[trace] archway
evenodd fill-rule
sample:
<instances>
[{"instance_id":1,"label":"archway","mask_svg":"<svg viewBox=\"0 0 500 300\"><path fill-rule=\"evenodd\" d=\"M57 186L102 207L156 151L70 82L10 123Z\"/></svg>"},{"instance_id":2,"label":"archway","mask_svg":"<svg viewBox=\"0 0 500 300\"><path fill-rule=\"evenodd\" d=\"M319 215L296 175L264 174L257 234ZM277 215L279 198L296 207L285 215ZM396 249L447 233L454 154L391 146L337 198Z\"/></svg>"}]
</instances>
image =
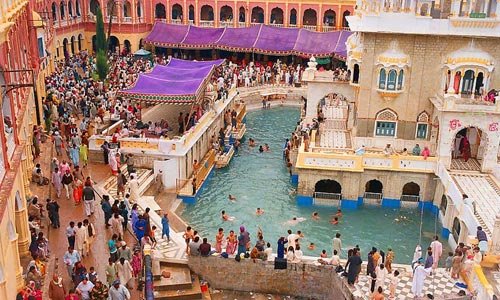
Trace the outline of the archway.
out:
<instances>
[{"instance_id":1,"label":"archway","mask_svg":"<svg viewBox=\"0 0 500 300\"><path fill-rule=\"evenodd\" d=\"M73 6L72 1L68 1L68 15L70 18L73 17Z\"/></svg>"},{"instance_id":2,"label":"archway","mask_svg":"<svg viewBox=\"0 0 500 300\"><path fill-rule=\"evenodd\" d=\"M238 22L246 22L246 18L245 9L242 5L242 7L240 7L239 12Z\"/></svg>"},{"instance_id":3,"label":"archway","mask_svg":"<svg viewBox=\"0 0 500 300\"><path fill-rule=\"evenodd\" d=\"M417 184L413 182L409 182L404 185L402 190L401 201L407 201L416 202L420 201L420 186Z\"/></svg>"},{"instance_id":4,"label":"archway","mask_svg":"<svg viewBox=\"0 0 500 300\"><path fill-rule=\"evenodd\" d=\"M71 54L73 54L74 56L75 52L75 38L73 35L70 40L71 45L70 43Z\"/></svg>"},{"instance_id":5,"label":"archway","mask_svg":"<svg viewBox=\"0 0 500 300\"><path fill-rule=\"evenodd\" d=\"M349 16L350 16L350 12L346 10L345 12L344 10L343 17L343 22L342 26L345 28L348 28L349 27L348 22L346 17Z\"/></svg>"},{"instance_id":6,"label":"archway","mask_svg":"<svg viewBox=\"0 0 500 300\"><path fill-rule=\"evenodd\" d=\"M139 41L139 49L142 49L143 47L143 41L142 37Z\"/></svg>"},{"instance_id":7,"label":"archway","mask_svg":"<svg viewBox=\"0 0 500 300\"><path fill-rule=\"evenodd\" d=\"M55 2L53 2L51 8L52 6L52 18L54 22L57 20L57 6Z\"/></svg>"},{"instance_id":8,"label":"archway","mask_svg":"<svg viewBox=\"0 0 500 300\"><path fill-rule=\"evenodd\" d=\"M330 9L326 11L325 11L324 15L324 19L323 21L326 26L336 27L336 12Z\"/></svg>"},{"instance_id":9,"label":"archway","mask_svg":"<svg viewBox=\"0 0 500 300\"><path fill-rule=\"evenodd\" d=\"M188 12L189 16L188 16L190 21L193 21L194 22L195 15L194 10L194 6L192 5L190 5L188 9L189 10Z\"/></svg>"},{"instance_id":10,"label":"archway","mask_svg":"<svg viewBox=\"0 0 500 300\"><path fill-rule=\"evenodd\" d=\"M206 21L214 21L214 16L213 7L209 5L203 5L201 9L201 20Z\"/></svg>"},{"instance_id":11,"label":"archway","mask_svg":"<svg viewBox=\"0 0 500 300\"><path fill-rule=\"evenodd\" d=\"M63 40L63 54L66 59L69 55L68 48L68 40L69 39L65 38Z\"/></svg>"},{"instance_id":12,"label":"archway","mask_svg":"<svg viewBox=\"0 0 500 300\"><path fill-rule=\"evenodd\" d=\"M475 90L474 88L475 95L480 95L485 92L482 89L484 85L483 83L484 79L484 75L483 72L479 72L477 76L475 86Z\"/></svg>"},{"instance_id":13,"label":"archway","mask_svg":"<svg viewBox=\"0 0 500 300\"><path fill-rule=\"evenodd\" d=\"M143 2L139 1L137 3L137 16L138 18L142 18L142 3Z\"/></svg>"},{"instance_id":14,"label":"archway","mask_svg":"<svg viewBox=\"0 0 500 300\"><path fill-rule=\"evenodd\" d=\"M465 95L469 95L472 93L473 89L473 85L475 76L475 72L472 70L468 70L466 71L465 72L462 81L462 87L461 94Z\"/></svg>"},{"instance_id":15,"label":"archway","mask_svg":"<svg viewBox=\"0 0 500 300\"><path fill-rule=\"evenodd\" d=\"M284 24L284 14L282 9L278 7L276 7L271 10L270 23L273 24Z\"/></svg>"},{"instance_id":16,"label":"archway","mask_svg":"<svg viewBox=\"0 0 500 300\"><path fill-rule=\"evenodd\" d=\"M439 207L442 213L443 218L444 217L446 213L447 208L448 198L445 194L443 194L441 200L440 206Z\"/></svg>"},{"instance_id":17,"label":"archway","mask_svg":"<svg viewBox=\"0 0 500 300\"><path fill-rule=\"evenodd\" d=\"M79 16L77 17L81 16L80 1L81 0L76 0L75 3L75 12L76 16Z\"/></svg>"},{"instance_id":18,"label":"archway","mask_svg":"<svg viewBox=\"0 0 500 300\"><path fill-rule=\"evenodd\" d=\"M452 157L458 160L459 158L461 162L468 162L470 158L481 160L484 155L484 149L486 149L487 139L486 133L480 129L476 127L471 126L462 129L456 133L453 143L452 152ZM463 166L465 168L469 168L470 164L464 165L458 162L456 165L452 163L452 167L457 168L462 168L459 166Z\"/></svg>"},{"instance_id":19,"label":"archway","mask_svg":"<svg viewBox=\"0 0 500 300\"><path fill-rule=\"evenodd\" d=\"M229 22L233 20L233 11L232 7L228 6L229 5L225 5L221 7L220 11L220 15L219 17L221 22Z\"/></svg>"},{"instance_id":20,"label":"archway","mask_svg":"<svg viewBox=\"0 0 500 300\"><path fill-rule=\"evenodd\" d=\"M297 25L297 13L296 9L292 9L290 12L290 19L289 24L292 25Z\"/></svg>"},{"instance_id":21,"label":"archway","mask_svg":"<svg viewBox=\"0 0 500 300\"><path fill-rule=\"evenodd\" d=\"M97 14L97 10L99 9L100 5L98 1L96 0L91 0L90 3L89 9L92 14L95 15Z\"/></svg>"},{"instance_id":22,"label":"archway","mask_svg":"<svg viewBox=\"0 0 500 300\"><path fill-rule=\"evenodd\" d=\"M341 198L342 188L340 183L334 180L326 179L325 179L318 181L315 185L314 198L321 198L332 199L341 200Z\"/></svg>"},{"instance_id":23,"label":"archway","mask_svg":"<svg viewBox=\"0 0 500 300\"><path fill-rule=\"evenodd\" d=\"M315 10L313 9L308 9L304 11L303 18L303 25L314 26L318 25L317 24L317 14Z\"/></svg>"},{"instance_id":24,"label":"archway","mask_svg":"<svg viewBox=\"0 0 500 300\"><path fill-rule=\"evenodd\" d=\"M65 13L65 4L63 0L60 4L60 19L63 20L66 18Z\"/></svg>"},{"instance_id":25,"label":"archway","mask_svg":"<svg viewBox=\"0 0 500 300\"><path fill-rule=\"evenodd\" d=\"M132 13L131 10L131 5L129 1L125 1L123 4L123 17L128 18L130 18Z\"/></svg>"},{"instance_id":26,"label":"archway","mask_svg":"<svg viewBox=\"0 0 500 300\"><path fill-rule=\"evenodd\" d=\"M374 179L369 181L368 181L365 186L365 192L376 193L382 193L383 191L383 183L378 180Z\"/></svg>"},{"instance_id":27,"label":"archway","mask_svg":"<svg viewBox=\"0 0 500 300\"><path fill-rule=\"evenodd\" d=\"M264 12L263 8L257 6L252 9L251 20L252 23L264 23Z\"/></svg>"},{"instance_id":28,"label":"archway","mask_svg":"<svg viewBox=\"0 0 500 300\"><path fill-rule=\"evenodd\" d=\"M181 5L179 4L175 4L172 6L172 10L171 14L172 20L178 20L182 21L183 19L183 9Z\"/></svg>"},{"instance_id":29,"label":"archway","mask_svg":"<svg viewBox=\"0 0 500 300\"><path fill-rule=\"evenodd\" d=\"M131 44L129 40L124 40L124 54L129 54L131 50Z\"/></svg>"},{"instance_id":30,"label":"archway","mask_svg":"<svg viewBox=\"0 0 500 300\"><path fill-rule=\"evenodd\" d=\"M155 18L158 19L166 19L166 10L164 5L160 3L157 3L155 7Z\"/></svg>"},{"instance_id":31,"label":"archway","mask_svg":"<svg viewBox=\"0 0 500 300\"><path fill-rule=\"evenodd\" d=\"M95 52L96 52L96 35L93 35L92 38L92 51Z\"/></svg>"},{"instance_id":32,"label":"archway","mask_svg":"<svg viewBox=\"0 0 500 300\"><path fill-rule=\"evenodd\" d=\"M107 16L111 16L116 17L117 15L117 9L115 0L109 0L107 3Z\"/></svg>"},{"instance_id":33,"label":"archway","mask_svg":"<svg viewBox=\"0 0 500 300\"><path fill-rule=\"evenodd\" d=\"M78 51L81 51L82 49L82 42L83 38L82 34L79 34L78 37Z\"/></svg>"},{"instance_id":34,"label":"archway","mask_svg":"<svg viewBox=\"0 0 500 300\"><path fill-rule=\"evenodd\" d=\"M356 83L356 85L359 81L359 66L358 64L354 64L353 70L352 83Z\"/></svg>"},{"instance_id":35,"label":"archway","mask_svg":"<svg viewBox=\"0 0 500 300\"><path fill-rule=\"evenodd\" d=\"M113 52L111 53L115 53L118 52L119 54L120 48L120 44L118 38L115 36L111 36L109 39L109 51Z\"/></svg>"},{"instance_id":36,"label":"archway","mask_svg":"<svg viewBox=\"0 0 500 300\"><path fill-rule=\"evenodd\" d=\"M452 232L452 234L456 242L459 243L460 236L461 232L461 223L460 221L456 216L453 221Z\"/></svg>"}]
</instances>

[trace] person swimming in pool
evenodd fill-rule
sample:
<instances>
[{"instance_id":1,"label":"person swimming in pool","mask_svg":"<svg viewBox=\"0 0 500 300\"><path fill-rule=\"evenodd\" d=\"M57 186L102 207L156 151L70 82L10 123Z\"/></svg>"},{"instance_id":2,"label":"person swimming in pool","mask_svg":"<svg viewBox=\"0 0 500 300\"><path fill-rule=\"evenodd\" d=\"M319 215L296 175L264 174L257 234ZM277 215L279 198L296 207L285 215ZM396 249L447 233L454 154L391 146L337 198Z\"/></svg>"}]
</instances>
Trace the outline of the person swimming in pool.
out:
<instances>
[{"instance_id":1,"label":"person swimming in pool","mask_svg":"<svg viewBox=\"0 0 500 300\"><path fill-rule=\"evenodd\" d=\"M260 145L259 148L259 152L262 153L264 152L264 149L262 145Z\"/></svg>"},{"instance_id":2,"label":"person swimming in pool","mask_svg":"<svg viewBox=\"0 0 500 300\"><path fill-rule=\"evenodd\" d=\"M264 209L263 211L260 207L258 209L257 207L256 214L257 215L262 215L264 213Z\"/></svg>"},{"instance_id":3,"label":"person swimming in pool","mask_svg":"<svg viewBox=\"0 0 500 300\"><path fill-rule=\"evenodd\" d=\"M338 209L336 214L335 215L336 217L340 217L339 218L343 216L341 209Z\"/></svg>"},{"instance_id":4,"label":"person swimming in pool","mask_svg":"<svg viewBox=\"0 0 500 300\"><path fill-rule=\"evenodd\" d=\"M236 197L233 195L229 194L228 199L230 200L228 201L235 202L236 201Z\"/></svg>"},{"instance_id":5,"label":"person swimming in pool","mask_svg":"<svg viewBox=\"0 0 500 300\"><path fill-rule=\"evenodd\" d=\"M255 147L256 146L255 141L254 139L250 138L249 139L249 146L251 147Z\"/></svg>"},{"instance_id":6,"label":"person swimming in pool","mask_svg":"<svg viewBox=\"0 0 500 300\"><path fill-rule=\"evenodd\" d=\"M295 225L306 220L305 218L301 217L293 217L292 219L287 221L285 224L291 225Z\"/></svg>"},{"instance_id":7,"label":"person swimming in pool","mask_svg":"<svg viewBox=\"0 0 500 300\"><path fill-rule=\"evenodd\" d=\"M320 219L319 214L318 212L313 212L312 215L312 219L315 220L319 220Z\"/></svg>"},{"instance_id":8,"label":"person swimming in pool","mask_svg":"<svg viewBox=\"0 0 500 300\"><path fill-rule=\"evenodd\" d=\"M339 224L339 220L337 216L336 216L329 222L333 225L337 225Z\"/></svg>"},{"instance_id":9,"label":"person swimming in pool","mask_svg":"<svg viewBox=\"0 0 500 300\"><path fill-rule=\"evenodd\" d=\"M309 250L315 250L316 247L314 243L311 242L308 247Z\"/></svg>"},{"instance_id":10,"label":"person swimming in pool","mask_svg":"<svg viewBox=\"0 0 500 300\"><path fill-rule=\"evenodd\" d=\"M268 144L266 142L264 145L264 150L265 152L269 152L270 150L270 148Z\"/></svg>"},{"instance_id":11,"label":"person swimming in pool","mask_svg":"<svg viewBox=\"0 0 500 300\"><path fill-rule=\"evenodd\" d=\"M226 214L225 210L221 211L221 218L225 221L233 221L235 218Z\"/></svg>"}]
</instances>

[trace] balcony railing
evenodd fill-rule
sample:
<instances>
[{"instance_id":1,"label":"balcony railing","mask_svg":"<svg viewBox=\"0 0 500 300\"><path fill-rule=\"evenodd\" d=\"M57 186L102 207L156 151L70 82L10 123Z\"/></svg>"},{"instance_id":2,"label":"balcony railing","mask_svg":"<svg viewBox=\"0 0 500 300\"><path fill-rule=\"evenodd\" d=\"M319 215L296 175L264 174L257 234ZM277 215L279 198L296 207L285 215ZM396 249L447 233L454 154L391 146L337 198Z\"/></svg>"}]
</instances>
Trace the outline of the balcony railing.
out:
<instances>
[{"instance_id":1,"label":"balcony railing","mask_svg":"<svg viewBox=\"0 0 500 300\"><path fill-rule=\"evenodd\" d=\"M240 27L241 28L246 26L246 23L244 22L238 22L238 27Z\"/></svg>"},{"instance_id":2,"label":"balcony railing","mask_svg":"<svg viewBox=\"0 0 500 300\"><path fill-rule=\"evenodd\" d=\"M119 22L118 21L118 17L116 16L108 16L106 19L108 23L110 20L111 17L113 23Z\"/></svg>"},{"instance_id":3,"label":"balcony railing","mask_svg":"<svg viewBox=\"0 0 500 300\"><path fill-rule=\"evenodd\" d=\"M323 26L322 28L322 32L327 32L334 31L335 29L335 27L333 26Z\"/></svg>"},{"instance_id":4,"label":"balcony railing","mask_svg":"<svg viewBox=\"0 0 500 300\"><path fill-rule=\"evenodd\" d=\"M288 27L294 28L298 27L297 24L289 24Z\"/></svg>"},{"instance_id":5,"label":"balcony railing","mask_svg":"<svg viewBox=\"0 0 500 300\"><path fill-rule=\"evenodd\" d=\"M419 202L420 200L420 196L418 195L403 195L405 194L401 195L400 200L406 202Z\"/></svg>"},{"instance_id":6,"label":"balcony railing","mask_svg":"<svg viewBox=\"0 0 500 300\"><path fill-rule=\"evenodd\" d=\"M142 23L144 23L144 17L140 16L142 17L138 17L137 20L137 22Z\"/></svg>"},{"instance_id":7,"label":"balcony railing","mask_svg":"<svg viewBox=\"0 0 500 300\"><path fill-rule=\"evenodd\" d=\"M132 17L123 17L123 18L122 22L125 23L132 23Z\"/></svg>"},{"instance_id":8,"label":"balcony railing","mask_svg":"<svg viewBox=\"0 0 500 300\"><path fill-rule=\"evenodd\" d=\"M319 192L314 192L314 198L329 199L336 200L340 200L342 199L342 195L341 193L337 193Z\"/></svg>"},{"instance_id":9,"label":"balcony railing","mask_svg":"<svg viewBox=\"0 0 500 300\"><path fill-rule=\"evenodd\" d=\"M189 25L194 25L194 20L190 20L188 21Z\"/></svg>"},{"instance_id":10,"label":"balcony railing","mask_svg":"<svg viewBox=\"0 0 500 300\"><path fill-rule=\"evenodd\" d=\"M231 21L222 21L219 23L221 27L234 27L233 24L233 22Z\"/></svg>"},{"instance_id":11,"label":"balcony railing","mask_svg":"<svg viewBox=\"0 0 500 300\"><path fill-rule=\"evenodd\" d=\"M382 193L366 192L365 191L363 198L365 199L382 200L383 196L383 194Z\"/></svg>"},{"instance_id":12,"label":"balcony railing","mask_svg":"<svg viewBox=\"0 0 500 300\"><path fill-rule=\"evenodd\" d=\"M270 26L277 27L281 28L284 27L284 24L280 23L282 24L276 23L273 23L269 24Z\"/></svg>"},{"instance_id":13,"label":"balcony railing","mask_svg":"<svg viewBox=\"0 0 500 300\"><path fill-rule=\"evenodd\" d=\"M214 21L212 20L213 21L205 20L200 20L200 27L214 27Z\"/></svg>"},{"instance_id":14,"label":"balcony railing","mask_svg":"<svg viewBox=\"0 0 500 300\"><path fill-rule=\"evenodd\" d=\"M171 24L177 24L178 25L182 24L182 20L180 19L172 19L171 22Z\"/></svg>"},{"instance_id":15,"label":"balcony railing","mask_svg":"<svg viewBox=\"0 0 500 300\"><path fill-rule=\"evenodd\" d=\"M313 31L317 31L316 30L317 27L314 25L303 25L303 28L306 29Z\"/></svg>"}]
</instances>

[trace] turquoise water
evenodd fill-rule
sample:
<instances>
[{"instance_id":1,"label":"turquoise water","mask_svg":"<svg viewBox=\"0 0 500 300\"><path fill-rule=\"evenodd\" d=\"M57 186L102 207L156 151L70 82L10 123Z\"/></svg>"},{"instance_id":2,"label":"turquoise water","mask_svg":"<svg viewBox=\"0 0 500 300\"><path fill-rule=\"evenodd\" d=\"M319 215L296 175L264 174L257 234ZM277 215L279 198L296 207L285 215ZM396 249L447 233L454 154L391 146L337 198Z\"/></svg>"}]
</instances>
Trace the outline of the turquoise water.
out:
<instances>
[{"instance_id":1,"label":"turquoise water","mask_svg":"<svg viewBox=\"0 0 500 300\"><path fill-rule=\"evenodd\" d=\"M296 205L295 196L290 193L294 188L290 181L290 177L282 159L282 146L293 130L299 117L299 109L279 107L268 110L259 110L248 113L246 138L241 148L238 156L234 156L229 166L223 169L216 169L197 199L196 204L185 207L181 214L189 225L213 242L219 226L223 228L226 235L233 229L237 234L240 225L244 225L251 234L252 244L256 241L258 225L262 228L265 240L271 242L272 248L276 251L276 242L280 236L287 236L287 230L291 229L295 232L300 229L305 236L301 242L304 255L318 256L324 248L331 256L332 240L336 233L340 231L344 249L359 244L365 261L368 250L373 246L386 251L390 246L396 254L395 262L410 264L415 247L419 240L420 209L396 209L368 206L364 206L356 210L344 210L339 226L328 223L337 209L323 206L309 207L300 207ZM423 212L423 230L422 247L428 247L435 230L435 218L431 213ZM235 217L235 221L223 221L220 216L222 210ZM294 217L305 217L306 221L293 225L286 223ZM271 152L258 153L258 145L269 144ZM256 140L257 147L252 148L247 145L250 137ZM320 220L315 221L310 218L314 211L319 212ZM317 248L312 251L304 247L313 241ZM257 207L264 209L264 214L259 216L255 214ZM228 197L230 193L238 199L234 202L229 202ZM437 223L437 232L441 233L441 225Z\"/></svg>"}]
</instances>

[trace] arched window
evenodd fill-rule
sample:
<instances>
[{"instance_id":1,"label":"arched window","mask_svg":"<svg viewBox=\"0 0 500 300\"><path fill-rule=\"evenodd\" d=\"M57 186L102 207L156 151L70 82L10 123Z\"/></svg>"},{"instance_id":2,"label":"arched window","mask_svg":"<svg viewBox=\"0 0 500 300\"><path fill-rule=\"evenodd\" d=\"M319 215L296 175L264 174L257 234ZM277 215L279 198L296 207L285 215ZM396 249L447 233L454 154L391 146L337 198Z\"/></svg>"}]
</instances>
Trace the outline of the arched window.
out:
<instances>
[{"instance_id":1,"label":"arched window","mask_svg":"<svg viewBox=\"0 0 500 300\"><path fill-rule=\"evenodd\" d=\"M388 74L387 85L387 90L395 90L396 88L397 73L396 70L392 69L391 69Z\"/></svg>"},{"instance_id":2,"label":"arched window","mask_svg":"<svg viewBox=\"0 0 500 300\"><path fill-rule=\"evenodd\" d=\"M453 221L452 234L454 238L457 243L459 242L459 239L461 231L461 225L459 220L456 216L455 219Z\"/></svg>"},{"instance_id":3,"label":"arched window","mask_svg":"<svg viewBox=\"0 0 500 300\"><path fill-rule=\"evenodd\" d=\"M354 64L352 80L352 84L353 83L357 84L359 81L359 66L358 64Z\"/></svg>"},{"instance_id":4,"label":"arched window","mask_svg":"<svg viewBox=\"0 0 500 300\"><path fill-rule=\"evenodd\" d=\"M70 40L70 46L71 52L74 56L75 52L75 38L73 35Z\"/></svg>"},{"instance_id":5,"label":"arched window","mask_svg":"<svg viewBox=\"0 0 500 300\"><path fill-rule=\"evenodd\" d=\"M290 22L289 20L290 25L297 25L297 13L296 9L292 9L290 12Z\"/></svg>"},{"instance_id":6,"label":"arched window","mask_svg":"<svg viewBox=\"0 0 500 300\"><path fill-rule=\"evenodd\" d=\"M404 71L402 70L400 70L398 75L398 79L397 90L401 90L403 86L404 78Z\"/></svg>"},{"instance_id":7,"label":"arched window","mask_svg":"<svg viewBox=\"0 0 500 300\"><path fill-rule=\"evenodd\" d=\"M263 8L257 6L252 9L251 22L254 23L264 23L264 12Z\"/></svg>"},{"instance_id":8,"label":"arched window","mask_svg":"<svg viewBox=\"0 0 500 300\"><path fill-rule=\"evenodd\" d=\"M72 1L68 1L68 15L69 17L73 17L73 6Z\"/></svg>"},{"instance_id":9,"label":"arched window","mask_svg":"<svg viewBox=\"0 0 500 300\"><path fill-rule=\"evenodd\" d=\"M303 25L316 26L317 24L317 14L315 10L313 9L307 9L304 11L303 20Z\"/></svg>"},{"instance_id":10,"label":"arched window","mask_svg":"<svg viewBox=\"0 0 500 300\"><path fill-rule=\"evenodd\" d=\"M336 12L330 9L326 11L325 11L324 15L324 19L323 21L326 26L336 27Z\"/></svg>"},{"instance_id":11,"label":"arched window","mask_svg":"<svg viewBox=\"0 0 500 300\"><path fill-rule=\"evenodd\" d=\"M76 16L81 16L80 5L80 0L76 0L75 3L75 8Z\"/></svg>"},{"instance_id":12,"label":"arched window","mask_svg":"<svg viewBox=\"0 0 500 300\"><path fill-rule=\"evenodd\" d=\"M123 17L127 18L131 17L131 5L129 1L125 1L123 4Z\"/></svg>"},{"instance_id":13,"label":"arched window","mask_svg":"<svg viewBox=\"0 0 500 300\"><path fill-rule=\"evenodd\" d=\"M201 20L206 21L213 21L214 19L214 15L212 6L208 5L203 5L201 8Z\"/></svg>"},{"instance_id":14,"label":"arched window","mask_svg":"<svg viewBox=\"0 0 500 300\"><path fill-rule=\"evenodd\" d=\"M172 20L182 20L183 18L183 12L182 14L183 9L181 5L179 4L173 4L171 14Z\"/></svg>"},{"instance_id":15,"label":"arched window","mask_svg":"<svg viewBox=\"0 0 500 300\"><path fill-rule=\"evenodd\" d=\"M160 19L166 19L166 10L164 5L160 3L157 3L155 7L155 18Z\"/></svg>"},{"instance_id":16,"label":"arched window","mask_svg":"<svg viewBox=\"0 0 500 300\"><path fill-rule=\"evenodd\" d=\"M344 11L343 16L343 25L342 25L344 28L348 28L349 27L348 22L346 17L349 16L350 16L350 12L348 11Z\"/></svg>"},{"instance_id":17,"label":"arched window","mask_svg":"<svg viewBox=\"0 0 500 300\"><path fill-rule=\"evenodd\" d=\"M60 5L60 16L61 20L64 20L66 16L65 15L65 4L63 0Z\"/></svg>"},{"instance_id":18,"label":"arched window","mask_svg":"<svg viewBox=\"0 0 500 300\"><path fill-rule=\"evenodd\" d=\"M189 13L188 11L189 16L189 20L194 22L195 15L194 11L194 7L195 6L191 5L189 7Z\"/></svg>"},{"instance_id":19,"label":"arched window","mask_svg":"<svg viewBox=\"0 0 500 300\"><path fill-rule=\"evenodd\" d=\"M440 207L439 207L442 213L443 217L445 216L447 208L448 199L446 195L444 194L443 193L440 205Z\"/></svg>"},{"instance_id":20,"label":"arched window","mask_svg":"<svg viewBox=\"0 0 500 300\"><path fill-rule=\"evenodd\" d=\"M96 0L91 0L90 2L89 9L92 14L95 15L97 14L97 10L98 10L100 6L98 1Z\"/></svg>"},{"instance_id":21,"label":"arched window","mask_svg":"<svg viewBox=\"0 0 500 300\"><path fill-rule=\"evenodd\" d=\"M137 17L140 18L142 17L142 3L143 2L139 1L137 3Z\"/></svg>"},{"instance_id":22,"label":"arched window","mask_svg":"<svg viewBox=\"0 0 500 300\"><path fill-rule=\"evenodd\" d=\"M52 5L52 17L53 21L56 21L57 19L57 7L56 3L53 2Z\"/></svg>"},{"instance_id":23,"label":"arched window","mask_svg":"<svg viewBox=\"0 0 500 300\"><path fill-rule=\"evenodd\" d=\"M245 9L242 5L239 10L239 14L238 21L244 23L242 22L246 22Z\"/></svg>"},{"instance_id":24,"label":"arched window","mask_svg":"<svg viewBox=\"0 0 500 300\"><path fill-rule=\"evenodd\" d=\"M270 23L273 24L283 24L284 20L283 16L283 11L281 8L277 7L276 7L272 9L270 19Z\"/></svg>"},{"instance_id":25,"label":"arched window","mask_svg":"<svg viewBox=\"0 0 500 300\"><path fill-rule=\"evenodd\" d=\"M383 67L380 71L379 76L379 89L384 90L385 90L386 86L386 71Z\"/></svg>"},{"instance_id":26,"label":"arched window","mask_svg":"<svg viewBox=\"0 0 500 300\"><path fill-rule=\"evenodd\" d=\"M401 201L405 201L416 202L420 201L420 186L417 184L413 182L409 182L404 185L402 191Z\"/></svg>"},{"instance_id":27,"label":"arched window","mask_svg":"<svg viewBox=\"0 0 500 300\"><path fill-rule=\"evenodd\" d=\"M375 132L375 136L381 136L396 137L397 121L397 114L388 108L377 113L376 117Z\"/></svg>"},{"instance_id":28,"label":"arched window","mask_svg":"<svg viewBox=\"0 0 500 300\"><path fill-rule=\"evenodd\" d=\"M79 34L78 39L78 50L81 51L82 49L82 42L83 38L82 34Z\"/></svg>"},{"instance_id":29,"label":"arched window","mask_svg":"<svg viewBox=\"0 0 500 300\"><path fill-rule=\"evenodd\" d=\"M424 111L425 112L420 113L417 119L416 138L419 139L426 139L428 134L428 125L430 122L430 117L428 113Z\"/></svg>"},{"instance_id":30,"label":"arched window","mask_svg":"<svg viewBox=\"0 0 500 300\"><path fill-rule=\"evenodd\" d=\"M113 0L111 0L107 2L107 15L110 16L117 16L117 10L116 5L117 3Z\"/></svg>"},{"instance_id":31,"label":"arched window","mask_svg":"<svg viewBox=\"0 0 500 300\"><path fill-rule=\"evenodd\" d=\"M462 89L461 93L463 94L470 95L473 91L473 85L475 74L473 70L468 70L466 71L465 72L462 81Z\"/></svg>"}]
</instances>

